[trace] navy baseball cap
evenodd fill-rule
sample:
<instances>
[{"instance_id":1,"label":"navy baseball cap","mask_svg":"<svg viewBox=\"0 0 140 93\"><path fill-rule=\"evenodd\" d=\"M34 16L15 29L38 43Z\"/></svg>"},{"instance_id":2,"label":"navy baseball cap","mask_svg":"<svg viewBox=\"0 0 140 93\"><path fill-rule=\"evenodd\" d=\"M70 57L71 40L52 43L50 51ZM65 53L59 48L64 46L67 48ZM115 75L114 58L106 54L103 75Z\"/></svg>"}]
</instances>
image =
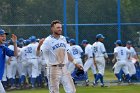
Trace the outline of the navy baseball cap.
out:
<instances>
[{"instance_id":1,"label":"navy baseball cap","mask_svg":"<svg viewBox=\"0 0 140 93\"><path fill-rule=\"evenodd\" d=\"M6 32L2 29L0 29L0 35L6 34L6 35L10 34Z\"/></svg>"},{"instance_id":2,"label":"navy baseball cap","mask_svg":"<svg viewBox=\"0 0 140 93\"><path fill-rule=\"evenodd\" d=\"M96 37L96 39L104 38L102 39L106 38L101 34L97 34Z\"/></svg>"},{"instance_id":3,"label":"navy baseball cap","mask_svg":"<svg viewBox=\"0 0 140 93\"><path fill-rule=\"evenodd\" d=\"M116 40L116 42L114 44L122 45L122 41L120 40Z\"/></svg>"},{"instance_id":4,"label":"navy baseball cap","mask_svg":"<svg viewBox=\"0 0 140 93\"><path fill-rule=\"evenodd\" d=\"M126 44L131 45L132 45L132 41L127 41Z\"/></svg>"},{"instance_id":5,"label":"navy baseball cap","mask_svg":"<svg viewBox=\"0 0 140 93\"><path fill-rule=\"evenodd\" d=\"M86 44L88 44L88 41L86 40L82 40L82 41L81 45Z\"/></svg>"},{"instance_id":6,"label":"navy baseball cap","mask_svg":"<svg viewBox=\"0 0 140 93\"><path fill-rule=\"evenodd\" d=\"M69 43L75 44L75 42L76 44L75 39L71 39L70 38Z\"/></svg>"}]
</instances>

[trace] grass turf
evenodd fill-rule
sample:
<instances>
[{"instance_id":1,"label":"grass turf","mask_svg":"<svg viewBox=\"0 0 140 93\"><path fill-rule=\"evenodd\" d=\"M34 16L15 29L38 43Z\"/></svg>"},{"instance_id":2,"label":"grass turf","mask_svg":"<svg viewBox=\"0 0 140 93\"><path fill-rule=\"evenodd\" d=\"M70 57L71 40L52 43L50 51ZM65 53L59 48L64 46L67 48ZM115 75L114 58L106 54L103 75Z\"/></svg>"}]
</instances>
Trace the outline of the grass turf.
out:
<instances>
[{"instance_id":1,"label":"grass turf","mask_svg":"<svg viewBox=\"0 0 140 93\"><path fill-rule=\"evenodd\" d=\"M130 85L126 86L113 86L101 88L100 86L96 87L88 86L89 87L82 86L78 86L76 87L77 91L76 93L140 93L140 85ZM46 88L42 89L33 89L35 90L30 89L26 90L21 90L9 91L6 93L49 93L48 89L44 89ZM107 67L108 68L105 72L104 80L117 80L113 73L113 71L112 71L110 66L109 68ZM92 82L94 78L92 74L91 70L89 70L88 75L90 81ZM62 87L60 89L60 93L65 93Z\"/></svg>"},{"instance_id":2,"label":"grass turf","mask_svg":"<svg viewBox=\"0 0 140 93\"><path fill-rule=\"evenodd\" d=\"M75 87L77 88L77 92L75 93L140 93L140 85L130 85L128 86L114 86L102 88L100 87L91 87L93 86L85 87L81 86L79 87ZM9 93L49 93L48 89L33 89L35 90L29 89L31 90L21 90L6 92ZM60 89L60 93L65 93L62 87Z\"/></svg>"}]
</instances>

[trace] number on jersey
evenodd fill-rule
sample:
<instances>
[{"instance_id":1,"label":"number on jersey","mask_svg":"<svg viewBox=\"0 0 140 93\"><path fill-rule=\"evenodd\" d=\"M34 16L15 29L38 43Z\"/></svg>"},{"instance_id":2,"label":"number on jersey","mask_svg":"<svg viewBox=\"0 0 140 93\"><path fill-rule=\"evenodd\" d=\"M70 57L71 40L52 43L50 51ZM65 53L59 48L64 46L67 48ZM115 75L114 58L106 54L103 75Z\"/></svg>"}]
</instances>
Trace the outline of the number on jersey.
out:
<instances>
[{"instance_id":1,"label":"number on jersey","mask_svg":"<svg viewBox=\"0 0 140 93\"><path fill-rule=\"evenodd\" d=\"M26 53L32 53L32 47L28 47Z\"/></svg>"},{"instance_id":2,"label":"number on jersey","mask_svg":"<svg viewBox=\"0 0 140 93\"><path fill-rule=\"evenodd\" d=\"M73 55L74 55L78 54L78 50L75 48L73 48L72 51L73 51Z\"/></svg>"}]
</instances>

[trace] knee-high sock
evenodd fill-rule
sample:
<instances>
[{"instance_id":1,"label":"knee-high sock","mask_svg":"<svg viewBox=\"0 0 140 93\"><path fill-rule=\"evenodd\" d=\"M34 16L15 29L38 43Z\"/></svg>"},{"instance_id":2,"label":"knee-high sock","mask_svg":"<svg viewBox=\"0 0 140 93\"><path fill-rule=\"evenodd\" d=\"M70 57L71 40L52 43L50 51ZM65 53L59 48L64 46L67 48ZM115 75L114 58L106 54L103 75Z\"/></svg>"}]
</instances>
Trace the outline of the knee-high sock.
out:
<instances>
[{"instance_id":1,"label":"knee-high sock","mask_svg":"<svg viewBox=\"0 0 140 93\"><path fill-rule=\"evenodd\" d=\"M35 87L35 84L36 78L31 78L31 81L32 87Z\"/></svg>"},{"instance_id":2,"label":"knee-high sock","mask_svg":"<svg viewBox=\"0 0 140 93\"><path fill-rule=\"evenodd\" d=\"M95 83L97 83L97 81L103 76L99 73L98 73L95 80Z\"/></svg>"},{"instance_id":3,"label":"knee-high sock","mask_svg":"<svg viewBox=\"0 0 140 93\"><path fill-rule=\"evenodd\" d=\"M121 77L119 73L116 73L115 75L120 82L121 78Z\"/></svg>"},{"instance_id":4,"label":"knee-high sock","mask_svg":"<svg viewBox=\"0 0 140 93\"><path fill-rule=\"evenodd\" d=\"M21 84L25 83L25 76L23 74L21 77Z\"/></svg>"}]
</instances>

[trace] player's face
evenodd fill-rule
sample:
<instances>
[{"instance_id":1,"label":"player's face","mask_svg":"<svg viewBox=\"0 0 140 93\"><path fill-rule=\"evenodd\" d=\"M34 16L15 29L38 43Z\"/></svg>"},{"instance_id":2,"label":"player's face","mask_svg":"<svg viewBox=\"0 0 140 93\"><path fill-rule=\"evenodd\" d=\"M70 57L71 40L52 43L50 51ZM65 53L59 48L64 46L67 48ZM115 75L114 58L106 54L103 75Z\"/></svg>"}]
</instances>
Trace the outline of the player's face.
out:
<instances>
[{"instance_id":1,"label":"player's face","mask_svg":"<svg viewBox=\"0 0 140 93\"><path fill-rule=\"evenodd\" d=\"M127 44L126 43L126 46L129 50L131 46L132 45Z\"/></svg>"},{"instance_id":2,"label":"player's face","mask_svg":"<svg viewBox=\"0 0 140 93\"><path fill-rule=\"evenodd\" d=\"M99 41L102 42L105 40L102 38L100 38Z\"/></svg>"},{"instance_id":3,"label":"player's face","mask_svg":"<svg viewBox=\"0 0 140 93\"><path fill-rule=\"evenodd\" d=\"M62 33L62 25L58 23L56 25L55 23L53 27L52 28L53 34L56 35L61 35Z\"/></svg>"},{"instance_id":4,"label":"player's face","mask_svg":"<svg viewBox=\"0 0 140 93\"><path fill-rule=\"evenodd\" d=\"M4 35L0 35L0 44L1 44L5 43L6 39L6 34L2 34Z\"/></svg>"}]
</instances>

